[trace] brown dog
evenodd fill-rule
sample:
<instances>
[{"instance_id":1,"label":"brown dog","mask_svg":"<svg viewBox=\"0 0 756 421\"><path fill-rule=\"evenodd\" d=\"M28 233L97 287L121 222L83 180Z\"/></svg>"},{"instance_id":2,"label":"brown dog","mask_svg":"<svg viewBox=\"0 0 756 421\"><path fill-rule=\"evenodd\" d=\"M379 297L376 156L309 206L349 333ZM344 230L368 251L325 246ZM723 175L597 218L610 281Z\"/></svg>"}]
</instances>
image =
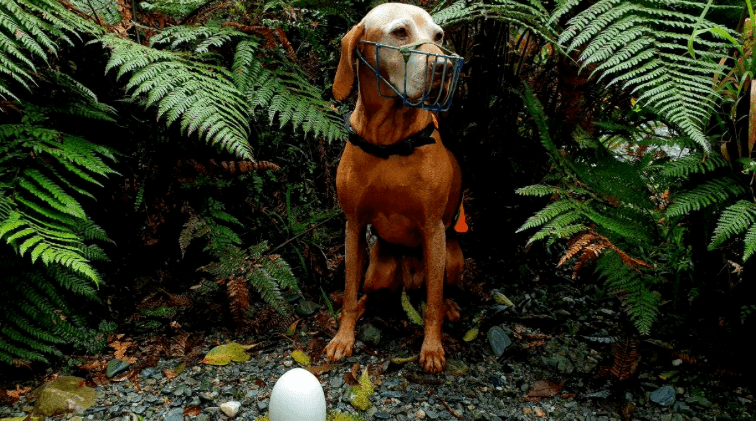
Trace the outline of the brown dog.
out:
<instances>
[{"instance_id":1,"label":"brown dog","mask_svg":"<svg viewBox=\"0 0 756 421\"><path fill-rule=\"evenodd\" d=\"M434 114L426 109L406 106L400 98L383 96L391 89L387 83L403 87L408 101L423 102L423 93L446 95L451 83L443 77L452 69L445 60L433 60L434 54L443 54L439 46L444 32L432 20L429 14L418 7L388 2L373 9L343 37L340 60L333 87L334 97L344 100L351 92L355 75L356 52L368 63L358 62L358 97L356 107L349 120L353 132L341 158L336 180L339 200L346 217L346 285L338 333L326 348L326 356L333 361L352 354L356 321L364 313L367 295L358 300L366 249L366 226L371 225L379 238L372 250L363 288L365 294L384 288L418 288L424 283L427 289L427 305L424 317L424 338L419 362L427 372L439 372L444 368L445 358L441 340L442 321L445 315L453 321L459 318L459 307L443 297L444 284L459 283L463 259L458 243L449 229L460 206L461 194L461 173L457 160L441 142L439 133L431 126L435 121ZM429 133L425 143L407 152L382 156L382 151L421 132ZM392 46L407 46L431 54L407 56L396 50L386 49L376 52L376 43Z\"/></svg>"}]
</instances>

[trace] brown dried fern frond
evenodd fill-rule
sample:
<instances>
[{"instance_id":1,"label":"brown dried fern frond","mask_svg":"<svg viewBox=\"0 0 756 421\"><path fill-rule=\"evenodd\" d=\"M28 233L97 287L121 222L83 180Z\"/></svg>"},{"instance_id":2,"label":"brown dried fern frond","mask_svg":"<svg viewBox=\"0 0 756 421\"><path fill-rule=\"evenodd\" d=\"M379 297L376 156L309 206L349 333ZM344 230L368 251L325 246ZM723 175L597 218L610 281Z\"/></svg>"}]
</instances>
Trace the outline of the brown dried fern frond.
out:
<instances>
[{"instance_id":1,"label":"brown dried fern frond","mask_svg":"<svg viewBox=\"0 0 756 421\"><path fill-rule=\"evenodd\" d=\"M230 277L226 284L229 301L230 310L233 318L237 326L237 329L242 330L249 326L249 320L247 316L250 307L249 286L245 278L241 277Z\"/></svg>"},{"instance_id":2,"label":"brown dried fern frond","mask_svg":"<svg viewBox=\"0 0 756 421\"><path fill-rule=\"evenodd\" d=\"M560 259L557 266L560 267L569 260L579 255L578 261L575 265L572 279L576 279L578 271L587 263L597 259L605 249L610 249L615 251L622 261L631 268L637 271L639 266L650 267L648 263L640 259L632 257L614 244L606 237L597 233L592 229L577 234L571 239L567 250Z\"/></svg>"},{"instance_id":3,"label":"brown dried fern frond","mask_svg":"<svg viewBox=\"0 0 756 421\"><path fill-rule=\"evenodd\" d=\"M612 345L613 362L609 372L620 381L624 381L636 375L637 374L640 361L640 357L638 353L638 342L629 338L625 338L616 342Z\"/></svg>"}]
</instances>

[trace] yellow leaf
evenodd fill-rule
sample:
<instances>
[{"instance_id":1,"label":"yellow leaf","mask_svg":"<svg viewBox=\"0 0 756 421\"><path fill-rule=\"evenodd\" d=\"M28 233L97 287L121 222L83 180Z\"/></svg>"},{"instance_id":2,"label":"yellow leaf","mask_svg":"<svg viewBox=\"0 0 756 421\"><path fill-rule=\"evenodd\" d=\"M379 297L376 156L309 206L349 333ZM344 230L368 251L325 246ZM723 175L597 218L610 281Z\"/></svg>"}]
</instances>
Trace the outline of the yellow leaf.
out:
<instances>
[{"instance_id":1,"label":"yellow leaf","mask_svg":"<svg viewBox=\"0 0 756 421\"><path fill-rule=\"evenodd\" d=\"M367 370L364 370L358 381L358 385L354 387L350 390L349 398L350 402L354 408L363 411L367 410L372 405L368 398L372 394L374 387L369 378Z\"/></svg>"},{"instance_id":2,"label":"yellow leaf","mask_svg":"<svg viewBox=\"0 0 756 421\"><path fill-rule=\"evenodd\" d=\"M27 420L32 421L38 421L42 419L41 417L33 417L27 418L27 416L21 416L23 417L4 418L0 419L0 421L23 421Z\"/></svg>"},{"instance_id":3,"label":"yellow leaf","mask_svg":"<svg viewBox=\"0 0 756 421\"><path fill-rule=\"evenodd\" d=\"M505 305L506 306L513 307L514 305L515 304L502 293L498 291L495 291L493 295L494 300L499 304Z\"/></svg>"},{"instance_id":4,"label":"yellow leaf","mask_svg":"<svg viewBox=\"0 0 756 421\"><path fill-rule=\"evenodd\" d=\"M660 379L665 380L665 381L677 375L678 372L676 371L669 371L659 375Z\"/></svg>"},{"instance_id":5,"label":"yellow leaf","mask_svg":"<svg viewBox=\"0 0 756 421\"><path fill-rule=\"evenodd\" d=\"M410 321L411 322L419 326L423 326L423 319L417 311L410 302L405 290L402 291L401 302L402 308L404 309Z\"/></svg>"},{"instance_id":6,"label":"yellow leaf","mask_svg":"<svg viewBox=\"0 0 756 421\"><path fill-rule=\"evenodd\" d=\"M412 355L414 356L406 357L407 358L397 357L391 358L391 363L398 364L403 364L416 361L417 360L419 356L417 355Z\"/></svg>"},{"instance_id":7,"label":"yellow leaf","mask_svg":"<svg viewBox=\"0 0 756 421\"><path fill-rule=\"evenodd\" d=\"M478 335L479 331L478 327L474 327L467 331L463 338L464 341L469 342L473 341Z\"/></svg>"},{"instance_id":8,"label":"yellow leaf","mask_svg":"<svg viewBox=\"0 0 756 421\"><path fill-rule=\"evenodd\" d=\"M224 345L218 346L212 349L204 358L201 362L205 364L214 365L228 365L231 361L238 362L245 362L250 360L251 356L245 352L256 345L243 345L236 343L230 343Z\"/></svg>"},{"instance_id":9,"label":"yellow leaf","mask_svg":"<svg viewBox=\"0 0 756 421\"><path fill-rule=\"evenodd\" d=\"M310 365L310 359L303 351L299 350L294 350L291 355L294 360L301 365L306 367Z\"/></svg>"}]
</instances>

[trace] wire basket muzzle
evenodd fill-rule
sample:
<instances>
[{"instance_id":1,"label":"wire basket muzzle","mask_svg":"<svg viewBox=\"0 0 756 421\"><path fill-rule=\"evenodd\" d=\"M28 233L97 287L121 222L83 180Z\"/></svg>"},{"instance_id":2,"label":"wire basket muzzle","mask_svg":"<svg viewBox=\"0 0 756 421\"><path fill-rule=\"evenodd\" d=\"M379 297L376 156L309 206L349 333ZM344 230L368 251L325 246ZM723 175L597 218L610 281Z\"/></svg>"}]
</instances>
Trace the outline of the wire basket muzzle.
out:
<instances>
[{"instance_id":1,"label":"wire basket muzzle","mask_svg":"<svg viewBox=\"0 0 756 421\"><path fill-rule=\"evenodd\" d=\"M424 42L398 47L367 41L361 43L375 45L375 68L358 52L359 59L364 63L376 74L377 90L382 97L401 99L404 105L439 112L448 110L452 102L464 61L462 57L452 53L442 46L429 42ZM403 66L400 87L390 81L388 76L381 73L382 61L396 59L396 51L400 54L403 61ZM441 54L413 49L423 44L433 44L446 54ZM411 98L408 94L408 84L416 91ZM413 68L413 66L423 66L424 68ZM384 86L389 87L388 93Z\"/></svg>"}]
</instances>

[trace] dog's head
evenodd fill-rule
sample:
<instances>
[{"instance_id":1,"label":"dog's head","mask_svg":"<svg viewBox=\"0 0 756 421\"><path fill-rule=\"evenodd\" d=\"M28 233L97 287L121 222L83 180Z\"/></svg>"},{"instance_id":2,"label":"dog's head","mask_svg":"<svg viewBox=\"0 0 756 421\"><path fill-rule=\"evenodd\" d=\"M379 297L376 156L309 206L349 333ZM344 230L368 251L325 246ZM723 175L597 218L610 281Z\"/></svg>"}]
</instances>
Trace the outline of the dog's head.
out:
<instances>
[{"instance_id":1,"label":"dog's head","mask_svg":"<svg viewBox=\"0 0 756 421\"><path fill-rule=\"evenodd\" d=\"M354 79L354 63L359 58L365 66L365 73L381 96L400 99L407 105L430 109L436 111L448 107L462 64L462 59L455 55L448 55L441 49L444 33L427 12L416 6L397 3L385 3L373 9L342 38L341 55L333 87L334 97L339 100L345 99L351 91Z\"/></svg>"}]
</instances>

